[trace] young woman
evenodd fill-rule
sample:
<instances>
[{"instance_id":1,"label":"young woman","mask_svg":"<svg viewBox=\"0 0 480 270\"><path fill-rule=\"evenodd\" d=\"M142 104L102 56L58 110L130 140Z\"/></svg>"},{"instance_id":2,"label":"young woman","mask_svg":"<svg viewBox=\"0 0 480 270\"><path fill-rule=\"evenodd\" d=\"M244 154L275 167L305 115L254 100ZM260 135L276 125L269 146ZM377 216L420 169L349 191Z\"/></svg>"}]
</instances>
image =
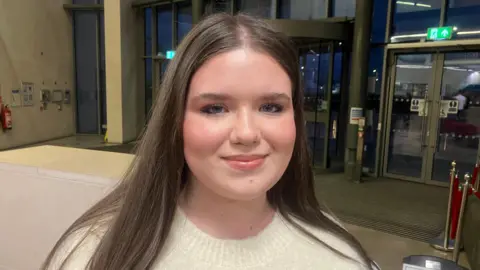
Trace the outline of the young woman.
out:
<instances>
[{"instance_id":1,"label":"young woman","mask_svg":"<svg viewBox=\"0 0 480 270\"><path fill-rule=\"evenodd\" d=\"M300 270L317 269L372 269L372 262L355 238L323 211L314 194L313 175L306 140L303 111L303 97L296 51L286 36L272 29L265 22L243 15L234 16L219 14L207 18L194 27L181 44L165 75L150 121L139 146L136 159L124 181L109 195L89 210L73 224L61 238L45 262L44 269L92 269L96 270L147 269L183 270L278 269Z\"/></svg>"}]
</instances>

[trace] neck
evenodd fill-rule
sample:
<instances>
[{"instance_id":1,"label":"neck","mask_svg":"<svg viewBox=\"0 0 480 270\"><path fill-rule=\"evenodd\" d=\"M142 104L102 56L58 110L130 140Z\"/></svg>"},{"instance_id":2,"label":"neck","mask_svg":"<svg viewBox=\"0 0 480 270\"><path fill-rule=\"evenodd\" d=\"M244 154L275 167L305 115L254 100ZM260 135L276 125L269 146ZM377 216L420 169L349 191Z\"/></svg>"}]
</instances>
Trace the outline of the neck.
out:
<instances>
[{"instance_id":1,"label":"neck","mask_svg":"<svg viewBox=\"0 0 480 270\"><path fill-rule=\"evenodd\" d=\"M269 225L274 216L275 212L269 204L265 195L246 201L234 200L223 197L201 184L198 180L191 179L188 192L184 192L179 205L189 220L197 227L204 232L216 238L225 239L241 239L251 237L256 235Z\"/></svg>"}]
</instances>

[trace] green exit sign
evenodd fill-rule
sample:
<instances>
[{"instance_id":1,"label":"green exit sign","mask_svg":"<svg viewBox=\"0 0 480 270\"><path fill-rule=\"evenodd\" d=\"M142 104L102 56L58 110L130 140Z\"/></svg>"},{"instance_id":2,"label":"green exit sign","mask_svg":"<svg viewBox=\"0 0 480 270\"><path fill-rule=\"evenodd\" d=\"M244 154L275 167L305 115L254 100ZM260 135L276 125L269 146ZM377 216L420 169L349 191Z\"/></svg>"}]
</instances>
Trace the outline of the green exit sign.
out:
<instances>
[{"instance_id":1,"label":"green exit sign","mask_svg":"<svg viewBox=\"0 0 480 270\"><path fill-rule=\"evenodd\" d=\"M427 40L447 40L452 39L453 33L453 27L439 27L435 28L428 28L427 36Z\"/></svg>"}]
</instances>

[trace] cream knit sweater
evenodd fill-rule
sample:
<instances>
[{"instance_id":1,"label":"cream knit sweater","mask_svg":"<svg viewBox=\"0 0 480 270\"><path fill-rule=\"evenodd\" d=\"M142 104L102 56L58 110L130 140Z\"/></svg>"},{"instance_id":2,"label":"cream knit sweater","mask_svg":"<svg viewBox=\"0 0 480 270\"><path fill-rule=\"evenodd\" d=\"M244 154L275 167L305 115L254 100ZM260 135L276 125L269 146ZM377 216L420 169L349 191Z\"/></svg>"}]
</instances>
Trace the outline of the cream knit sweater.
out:
<instances>
[{"instance_id":1,"label":"cream knit sweater","mask_svg":"<svg viewBox=\"0 0 480 270\"><path fill-rule=\"evenodd\" d=\"M182 211L177 211L170 237L164 250L157 259L151 270L271 270L317 270L322 269L333 270L368 269L362 265L343 258L305 236L280 216L276 214L272 222L259 235L243 240L222 240L213 238L200 230L186 218ZM98 234L85 235L79 232L69 240L55 257L53 266L48 269L59 269L59 265L70 251L84 238L77 249L70 257L63 269L74 270L84 270L85 266L92 255L100 239ZM330 234L299 222L305 228L330 246L349 256L358 259L358 255L347 244Z\"/></svg>"}]
</instances>

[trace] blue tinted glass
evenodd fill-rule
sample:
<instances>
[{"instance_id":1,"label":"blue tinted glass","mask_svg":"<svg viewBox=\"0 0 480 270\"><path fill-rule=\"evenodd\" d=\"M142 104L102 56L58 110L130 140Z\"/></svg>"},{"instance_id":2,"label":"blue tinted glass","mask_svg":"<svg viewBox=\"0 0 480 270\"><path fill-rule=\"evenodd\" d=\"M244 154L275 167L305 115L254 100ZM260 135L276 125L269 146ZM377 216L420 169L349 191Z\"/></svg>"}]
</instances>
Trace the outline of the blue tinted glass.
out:
<instances>
[{"instance_id":1,"label":"blue tinted glass","mask_svg":"<svg viewBox=\"0 0 480 270\"><path fill-rule=\"evenodd\" d=\"M368 74L369 78L373 78L375 78L374 83L372 79L372 83L376 85L371 89L369 89L369 92L373 92L373 90L376 94L380 94L381 88L382 70L383 66L384 48L382 47L374 47L376 48L371 48L369 58L369 67Z\"/></svg>"},{"instance_id":2,"label":"blue tinted glass","mask_svg":"<svg viewBox=\"0 0 480 270\"><path fill-rule=\"evenodd\" d=\"M476 32L472 32L472 30L480 30L480 0L458 0L454 1L449 1L448 8L446 14L446 25L458 27L456 38L480 38L480 33Z\"/></svg>"},{"instance_id":3,"label":"blue tinted glass","mask_svg":"<svg viewBox=\"0 0 480 270\"><path fill-rule=\"evenodd\" d=\"M385 41L385 36L387 20L388 5L388 1L382 0L374 0L373 16L372 20L371 41L373 43L384 43Z\"/></svg>"},{"instance_id":4,"label":"blue tinted glass","mask_svg":"<svg viewBox=\"0 0 480 270\"><path fill-rule=\"evenodd\" d=\"M151 58L147 58L149 59L145 59L145 109L146 115L149 115L149 112L151 108L153 100L153 84L152 75L153 77L152 70L152 66L153 62Z\"/></svg>"},{"instance_id":5,"label":"blue tinted glass","mask_svg":"<svg viewBox=\"0 0 480 270\"><path fill-rule=\"evenodd\" d=\"M425 38L428 28L433 27L439 27L441 8L443 0L433 0L411 1L394 1L394 14L392 28L392 36L399 35L409 35L416 34L421 36L411 36L396 38L392 39L392 42L398 42L412 40L418 40L422 38Z\"/></svg>"},{"instance_id":6,"label":"blue tinted glass","mask_svg":"<svg viewBox=\"0 0 480 270\"><path fill-rule=\"evenodd\" d=\"M191 30L192 24L192 8L191 3L185 3L187 4L182 4L178 6L177 23L177 44L179 44L190 30Z\"/></svg>"},{"instance_id":7,"label":"blue tinted glass","mask_svg":"<svg viewBox=\"0 0 480 270\"><path fill-rule=\"evenodd\" d=\"M237 10L246 13L263 18L273 18L272 13L276 10L272 9L272 0L238 0L237 3Z\"/></svg>"},{"instance_id":8,"label":"blue tinted glass","mask_svg":"<svg viewBox=\"0 0 480 270\"><path fill-rule=\"evenodd\" d=\"M278 3L279 18L294 19L305 20L325 18L327 15L327 0L279 0Z\"/></svg>"},{"instance_id":9,"label":"blue tinted glass","mask_svg":"<svg viewBox=\"0 0 480 270\"><path fill-rule=\"evenodd\" d=\"M333 0L333 16L336 17L355 17L356 1L354 0Z\"/></svg>"},{"instance_id":10,"label":"blue tinted glass","mask_svg":"<svg viewBox=\"0 0 480 270\"><path fill-rule=\"evenodd\" d=\"M172 37L173 39L172 22L173 18L172 9L172 5L162 6L157 8L157 54L165 56L167 50L173 50Z\"/></svg>"},{"instance_id":11,"label":"blue tinted glass","mask_svg":"<svg viewBox=\"0 0 480 270\"><path fill-rule=\"evenodd\" d=\"M337 51L334 55L333 75L332 88L332 94L339 94L340 92L340 88L342 77L342 68L343 68L342 64L343 54L341 51Z\"/></svg>"},{"instance_id":12,"label":"blue tinted glass","mask_svg":"<svg viewBox=\"0 0 480 270\"><path fill-rule=\"evenodd\" d=\"M145 55L148 56L152 55L152 10L151 8L147 8L143 11L145 12L145 17L144 15L145 20L144 24L145 30Z\"/></svg>"}]
</instances>

